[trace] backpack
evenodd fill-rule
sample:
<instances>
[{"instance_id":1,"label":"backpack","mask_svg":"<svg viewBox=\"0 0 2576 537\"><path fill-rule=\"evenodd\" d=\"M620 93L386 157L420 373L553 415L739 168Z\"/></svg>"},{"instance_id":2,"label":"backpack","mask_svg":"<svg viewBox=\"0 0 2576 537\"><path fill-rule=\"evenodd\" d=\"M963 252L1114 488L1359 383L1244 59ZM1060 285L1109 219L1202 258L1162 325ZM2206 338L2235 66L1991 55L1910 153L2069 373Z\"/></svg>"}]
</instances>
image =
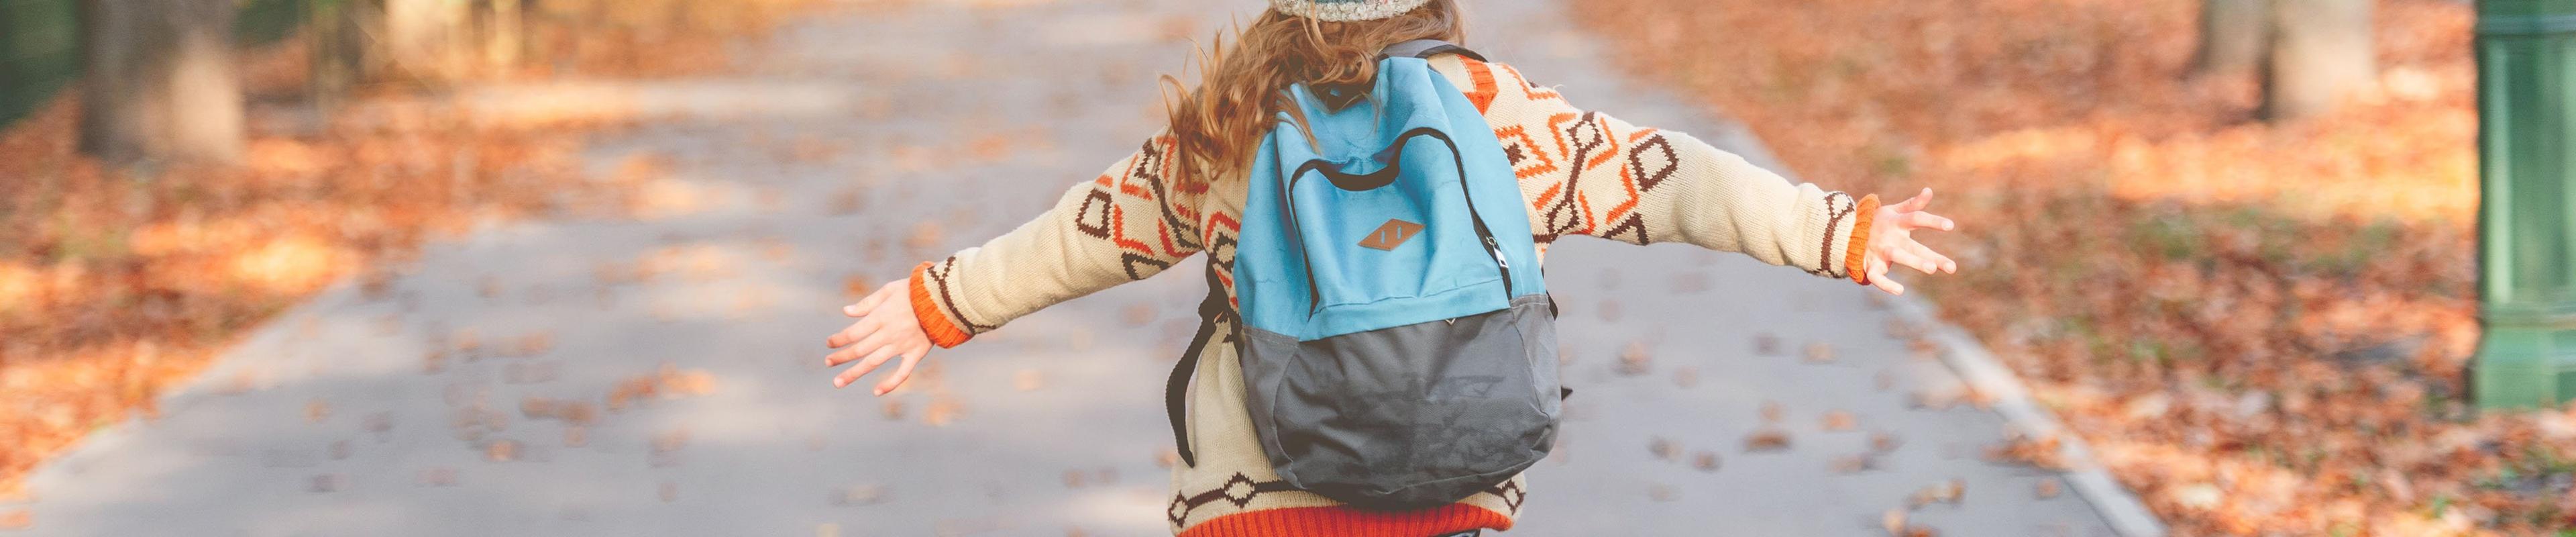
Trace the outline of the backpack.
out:
<instances>
[{"instance_id":1,"label":"backpack","mask_svg":"<svg viewBox=\"0 0 2576 537\"><path fill-rule=\"evenodd\" d=\"M1229 308L1211 256L1203 325L1167 384L1167 405L1183 462L1195 465L1182 415L1183 391L1219 319L1240 312L1229 339L1239 352L1250 420L1269 463L1285 484L1361 508L1396 510L1442 506L1503 483L1546 456L1558 430L1562 397L1553 316L1513 169L1479 110L1424 58L1447 52L1482 58L1453 44L1427 40L1397 44L1381 55L1373 88L1365 94L1321 95L1302 84L1288 89L1313 137L1284 111L1256 154L1232 269L1240 308Z\"/></svg>"}]
</instances>

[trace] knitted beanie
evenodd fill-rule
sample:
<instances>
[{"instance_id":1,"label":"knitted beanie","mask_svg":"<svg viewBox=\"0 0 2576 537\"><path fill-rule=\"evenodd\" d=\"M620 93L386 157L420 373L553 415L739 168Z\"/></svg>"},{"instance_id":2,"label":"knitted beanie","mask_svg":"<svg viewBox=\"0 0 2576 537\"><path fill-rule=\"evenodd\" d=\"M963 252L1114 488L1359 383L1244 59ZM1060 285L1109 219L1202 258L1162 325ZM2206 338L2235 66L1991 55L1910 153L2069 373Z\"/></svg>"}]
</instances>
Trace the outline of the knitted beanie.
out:
<instances>
[{"instance_id":1,"label":"knitted beanie","mask_svg":"<svg viewBox=\"0 0 2576 537\"><path fill-rule=\"evenodd\" d=\"M1272 8L1283 13L1302 16L1318 20L1335 22L1384 19L1400 15L1426 4L1430 0L1269 0Z\"/></svg>"}]
</instances>

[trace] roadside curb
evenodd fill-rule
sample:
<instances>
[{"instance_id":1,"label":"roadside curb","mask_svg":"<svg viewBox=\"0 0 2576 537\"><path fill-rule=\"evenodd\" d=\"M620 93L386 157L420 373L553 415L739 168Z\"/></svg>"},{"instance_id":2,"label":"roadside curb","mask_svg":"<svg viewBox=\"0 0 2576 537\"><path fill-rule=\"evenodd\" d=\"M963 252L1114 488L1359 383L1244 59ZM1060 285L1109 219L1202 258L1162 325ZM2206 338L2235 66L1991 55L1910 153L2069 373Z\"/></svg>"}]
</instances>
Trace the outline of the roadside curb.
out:
<instances>
[{"instance_id":1,"label":"roadside curb","mask_svg":"<svg viewBox=\"0 0 2576 537\"><path fill-rule=\"evenodd\" d=\"M2058 441L2057 455L2068 467L2060 472L2070 488L2092 505L2114 532L2123 537L2161 537L2167 535L2166 527L2140 500L2107 472L2093 456L2089 447L2081 438L2064 428L2050 412L2036 403L2016 376L1976 339L1957 327L1942 322L1928 301L1912 295L1892 297L1887 301L1890 311L1912 323L1927 327L1926 337L1938 345L1940 360L1980 395L1992 399L1991 409L2006 420L2011 428L2035 437L2055 437Z\"/></svg>"},{"instance_id":2,"label":"roadside curb","mask_svg":"<svg viewBox=\"0 0 2576 537\"><path fill-rule=\"evenodd\" d=\"M1991 407L2013 430L2036 437L2058 438L2058 457L2068 468L2059 472L2073 490L2098 512L2109 527L2121 537L2165 537L2169 532L2163 523L2130 491L2106 471L2093 456L2090 448L2080 437L2065 429L2050 411L2036 403L2016 376L1971 334L1940 320L1935 306L1918 295L1883 297L1889 311L1906 321L1926 328L1925 335L1939 346L1939 360L1973 390L1991 400ZM1710 134L1750 161L1796 181L1798 176L1781 163L1748 127L1730 118L1716 120L1722 130Z\"/></svg>"}]
</instances>

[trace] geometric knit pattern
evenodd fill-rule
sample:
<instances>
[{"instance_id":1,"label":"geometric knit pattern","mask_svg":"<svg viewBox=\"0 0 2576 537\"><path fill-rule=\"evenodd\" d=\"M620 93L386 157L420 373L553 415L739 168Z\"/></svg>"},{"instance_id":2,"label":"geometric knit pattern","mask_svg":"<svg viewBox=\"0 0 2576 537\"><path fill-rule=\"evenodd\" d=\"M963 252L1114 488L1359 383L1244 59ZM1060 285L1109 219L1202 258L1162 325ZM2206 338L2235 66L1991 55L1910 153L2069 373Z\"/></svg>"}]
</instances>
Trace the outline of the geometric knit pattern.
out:
<instances>
[{"instance_id":1,"label":"geometric knit pattern","mask_svg":"<svg viewBox=\"0 0 2576 537\"><path fill-rule=\"evenodd\" d=\"M1429 62L1482 111L1517 176L1530 228L1541 254L1559 237L1586 235L1637 244L1679 242L1735 253L1829 278L1848 278L1847 254L1866 237L1855 227L1857 204L1852 196L1790 181L1682 133L1639 127L1602 113L1577 109L1551 88L1533 84L1508 65L1443 54ZM1071 186L1051 209L1009 233L914 270L912 304L932 342L949 348L1039 309L1113 286L1153 276L1194 254L1207 253L1229 298L1233 294L1233 258L1247 188L1239 170L1208 181L1182 180L1169 135L1157 135L1094 179ZM1219 336L1203 349L1185 413L1196 465L1175 465L1165 517L1174 533L1188 537L1315 535L1417 537L1482 528L1508 529L1518 517L1530 487L1523 475L1446 507L1401 513L1361 511L1281 484L1262 453L1245 409L1242 376L1232 343ZM1216 334L1230 334L1232 316L1221 316Z\"/></svg>"}]
</instances>

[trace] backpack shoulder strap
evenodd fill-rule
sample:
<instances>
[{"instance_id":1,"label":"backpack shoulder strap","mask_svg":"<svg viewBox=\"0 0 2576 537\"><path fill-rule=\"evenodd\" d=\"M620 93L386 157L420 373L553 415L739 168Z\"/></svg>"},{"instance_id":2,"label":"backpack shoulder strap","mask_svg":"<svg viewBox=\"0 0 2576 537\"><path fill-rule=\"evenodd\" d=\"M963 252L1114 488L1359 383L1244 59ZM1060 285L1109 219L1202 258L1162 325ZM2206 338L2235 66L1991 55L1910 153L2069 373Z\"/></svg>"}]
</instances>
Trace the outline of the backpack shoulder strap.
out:
<instances>
[{"instance_id":1,"label":"backpack shoulder strap","mask_svg":"<svg viewBox=\"0 0 2576 537\"><path fill-rule=\"evenodd\" d=\"M1205 274L1208 293L1200 306L1201 325L1167 379L1166 394L1166 410L1175 439L1177 453L1184 465L1195 468L1195 456L1187 431L1185 410L1187 390L1204 348L1210 344L1221 319L1232 311L1218 274L1213 254L1209 254ZM1230 334L1225 341L1230 342L1237 339Z\"/></svg>"},{"instance_id":2,"label":"backpack shoulder strap","mask_svg":"<svg viewBox=\"0 0 2576 537\"><path fill-rule=\"evenodd\" d=\"M1382 51L1380 59L1400 57L1426 59L1441 54L1455 53L1480 61L1488 61L1481 54L1455 44L1435 39L1422 39L1398 43L1390 46Z\"/></svg>"}]
</instances>

